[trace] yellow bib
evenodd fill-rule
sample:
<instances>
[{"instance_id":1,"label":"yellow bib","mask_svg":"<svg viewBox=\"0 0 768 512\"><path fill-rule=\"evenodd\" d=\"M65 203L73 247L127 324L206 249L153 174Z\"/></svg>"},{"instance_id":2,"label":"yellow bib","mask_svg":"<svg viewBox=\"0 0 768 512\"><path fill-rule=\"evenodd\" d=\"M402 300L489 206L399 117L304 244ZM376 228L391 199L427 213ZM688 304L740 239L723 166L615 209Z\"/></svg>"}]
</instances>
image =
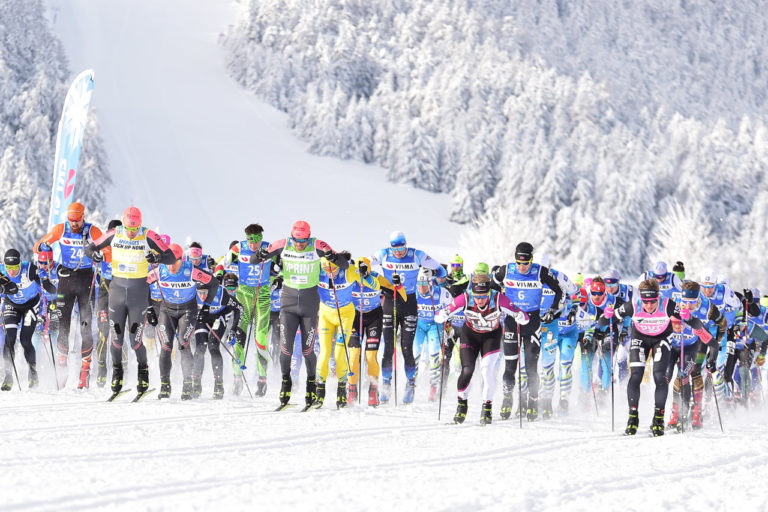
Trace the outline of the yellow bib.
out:
<instances>
[{"instance_id":1,"label":"yellow bib","mask_svg":"<svg viewBox=\"0 0 768 512\"><path fill-rule=\"evenodd\" d=\"M117 228L111 244L112 254L112 271L113 277L130 278L146 278L149 271L149 267L145 257L146 252L150 250L146 237L147 228L141 227L138 234L132 239L128 238L122 226Z\"/></svg>"}]
</instances>

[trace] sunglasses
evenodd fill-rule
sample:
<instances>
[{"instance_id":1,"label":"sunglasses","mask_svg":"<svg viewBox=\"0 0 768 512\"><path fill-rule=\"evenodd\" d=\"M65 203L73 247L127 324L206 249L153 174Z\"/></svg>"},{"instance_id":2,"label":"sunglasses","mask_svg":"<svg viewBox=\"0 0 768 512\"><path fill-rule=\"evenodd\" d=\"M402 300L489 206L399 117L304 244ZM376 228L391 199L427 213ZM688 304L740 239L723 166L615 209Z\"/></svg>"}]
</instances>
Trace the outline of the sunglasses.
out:
<instances>
[{"instance_id":1,"label":"sunglasses","mask_svg":"<svg viewBox=\"0 0 768 512\"><path fill-rule=\"evenodd\" d=\"M139 227L124 227L125 231L131 233L137 233L139 229Z\"/></svg>"},{"instance_id":2,"label":"sunglasses","mask_svg":"<svg viewBox=\"0 0 768 512\"><path fill-rule=\"evenodd\" d=\"M309 242L309 238L300 238L292 237L292 239L294 243L305 244Z\"/></svg>"},{"instance_id":3,"label":"sunglasses","mask_svg":"<svg viewBox=\"0 0 768 512\"><path fill-rule=\"evenodd\" d=\"M485 300L489 299L489 294L481 294L479 295L475 294L474 297L475 300Z\"/></svg>"},{"instance_id":4,"label":"sunglasses","mask_svg":"<svg viewBox=\"0 0 768 512\"><path fill-rule=\"evenodd\" d=\"M666 277L666 275L662 275L654 274L654 278L657 280L664 280Z\"/></svg>"},{"instance_id":5,"label":"sunglasses","mask_svg":"<svg viewBox=\"0 0 768 512\"><path fill-rule=\"evenodd\" d=\"M530 265L532 261L532 259L524 260L520 260L516 259L516 264L522 266Z\"/></svg>"},{"instance_id":6,"label":"sunglasses","mask_svg":"<svg viewBox=\"0 0 768 512\"><path fill-rule=\"evenodd\" d=\"M16 271L20 270L21 265L19 264L15 265L7 265L5 266L6 270L11 271Z\"/></svg>"},{"instance_id":7,"label":"sunglasses","mask_svg":"<svg viewBox=\"0 0 768 512\"><path fill-rule=\"evenodd\" d=\"M685 305L695 305L698 300L698 298L682 298L682 304Z\"/></svg>"},{"instance_id":8,"label":"sunglasses","mask_svg":"<svg viewBox=\"0 0 768 512\"><path fill-rule=\"evenodd\" d=\"M392 250L397 252L406 250L407 248L408 247L404 244L400 245L391 245Z\"/></svg>"},{"instance_id":9,"label":"sunglasses","mask_svg":"<svg viewBox=\"0 0 768 512\"><path fill-rule=\"evenodd\" d=\"M608 278L603 281L607 284L605 285L615 285L619 283L619 280L617 279Z\"/></svg>"},{"instance_id":10,"label":"sunglasses","mask_svg":"<svg viewBox=\"0 0 768 512\"><path fill-rule=\"evenodd\" d=\"M642 302L645 303L653 303L658 301L658 297L654 298L642 298Z\"/></svg>"},{"instance_id":11,"label":"sunglasses","mask_svg":"<svg viewBox=\"0 0 768 512\"><path fill-rule=\"evenodd\" d=\"M592 291L590 292L592 296L600 296L604 295L605 292L596 291Z\"/></svg>"},{"instance_id":12,"label":"sunglasses","mask_svg":"<svg viewBox=\"0 0 768 512\"><path fill-rule=\"evenodd\" d=\"M463 264L459 263L452 263L450 268L457 269L463 268Z\"/></svg>"},{"instance_id":13,"label":"sunglasses","mask_svg":"<svg viewBox=\"0 0 768 512\"><path fill-rule=\"evenodd\" d=\"M83 217L67 217L68 221L71 223L73 222L78 223L83 221Z\"/></svg>"},{"instance_id":14,"label":"sunglasses","mask_svg":"<svg viewBox=\"0 0 768 512\"><path fill-rule=\"evenodd\" d=\"M189 253L191 259L198 259L202 258L202 249L196 248L190 248Z\"/></svg>"},{"instance_id":15,"label":"sunglasses","mask_svg":"<svg viewBox=\"0 0 768 512\"><path fill-rule=\"evenodd\" d=\"M235 291L237 287L235 286L226 286L225 289L229 292L233 292Z\"/></svg>"},{"instance_id":16,"label":"sunglasses","mask_svg":"<svg viewBox=\"0 0 768 512\"><path fill-rule=\"evenodd\" d=\"M421 286L428 287L430 283L427 281L419 281L415 284L417 284L417 286Z\"/></svg>"},{"instance_id":17,"label":"sunglasses","mask_svg":"<svg viewBox=\"0 0 768 512\"><path fill-rule=\"evenodd\" d=\"M263 238L263 234L252 234L246 236L247 241L252 243L256 243L260 242ZM294 240L296 240L295 237Z\"/></svg>"},{"instance_id":18,"label":"sunglasses","mask_svg":"<svg viewBox=\"0 0 768 512\"><path fill-rule=\"evenodd\" d=\"M714 288L716 285L717 284L712 284L704 285L706 284L701 284L700 286L701 288L710 289Z\"/></svg>"}]
</instances>

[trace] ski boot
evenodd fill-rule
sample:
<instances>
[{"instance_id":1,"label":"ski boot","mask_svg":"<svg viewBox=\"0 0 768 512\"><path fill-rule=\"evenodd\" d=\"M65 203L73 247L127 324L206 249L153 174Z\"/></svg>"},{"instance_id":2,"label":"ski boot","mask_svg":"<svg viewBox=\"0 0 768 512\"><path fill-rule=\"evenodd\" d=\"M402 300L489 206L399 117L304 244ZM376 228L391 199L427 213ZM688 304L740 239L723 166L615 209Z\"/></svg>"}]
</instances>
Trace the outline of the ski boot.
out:
<instances>
[{"instance_id":1,"label":"ski boot","mask_svg":"<svg viewBox=\"0 0 768 512\"><path fill-rule=\"evenodd\" d=\"M561 416L567 416L568 414L568 408L569 404L567 399L560 399L558 413Z\"/></svg>"},{"instance_id":2,"label":"ski boot","mask_svg":"<svg viewBox=\"0 0 768 512\"><path fill-rule=\"evenodd\" d=\"M158 394L158 399L163 399L170 398L171 394L171 386L169 381L161 381L161 386L160 390Z\"/></svg>"},{"instance_id":3,"label":"ski boot","mask_svg":"<svg viewBox=\"0 0 768 512\"><path fill-rule=\"evenodd\" d=\"M492 401L485 401L483 404L481 413L480 424L483 425L492 424Z\"/></svg>"},{"instance_id":4,"label":"ski boot","mask_svg":"<svg viewBox=\"0 0 768 512\"><path fill-rule=\"evenodd\" d=\"M316 397L314 401L314 406L319 409L324 404L324 400L326 392L326 382L319 382L316 386Z\"/></svg>"},{"instance_id":5,"label":"ski boot","mask_svg":"<svg viewBox=\"0 0 768 512\"><path fill-rule=\"evenodd\" d=\"M118 393L121 391L123 384L123 368L121 363L116 364L118 365L113 365L112 377L111 382L111 388L114 394Z\"/></svg>"},{"instance_id":6,"label":"ski boot","mask_svg":"<svg viewBox=\"0 0 768 512\"><path fill-rule=\"evenodd\" d=\"M404 395L402 400L403 404L410 404L414 401L415 387L415 378L412 378L407 381Z\"/></svg>"},{"instance_id":7,"label":"ski boot","mask_svg":"<svg viewBox=\"0 0 768 512\"><path fill-rule=\"evenodd\" d=\"M212 398L215 400L221 400L224 395L224 391L223 380L221 377L215 378Z\"/></svg>"},{"instance_id":8,"label":"ski boot","mask_svg":"<svg viewBox=\"0 0 768 512\"><path fill-rule=\"evenodd\" d=\"M680 424L678 416L679 416L679 405L677 401L673 399L673 408L671 416L669 421L667 424L667 429L673 429L680 430Z\"/></svg>"},{"instance_id":9,"label":"ski boot","mask_svg":"<svg viewBox=\"0 0 768 512\"><path fill-rule=\"evenodd\" d=\"M96 383L99 388L103 388L106 384L107 368L106 363L100 361L98 362Z\"/></svg>"},{"instance_id":10,"label":"ski boot","mask_svg":"<svg viewBox=\"0 0 768 512\"><path fill-rule=\"evenodd\" d=\"M137 390L140 395L146 392L149 386L148 368L148 364L138 364L137 384Z\"/></svg>"},{"instance_id":11,"label":"ski boot","mask_svg":"<svg viewBox=\"0 0 768 512\"><path fill-rule=\"evenodd\" d=\"M181 400L184 401L192 399L193 386L193 382L191 378L184 378L182 390L181 395Z\"/></svg>"},{"instance_id":12,"label":"ski boot","mask_svg":"<svg viewBox=\"0 0 768 512\"><path fill-rule=\"evenodd\" d=\"M664 409L660 409L656 408L654 411L654 416L650 428L652 433L654 437L663 436L664 434Z\"/></svg>"},{"instance_id":13,"label":"ski boot","mask_svg":"<svg viewBox=\"0 0 768 512\"><path fill-rule=\"evenodd\" d=\"M358 386L355 384L350 384L349 387L348 401L349 403L353 403L357 401L358 393Z\"/></svg>"},{"instance_id":14,"label":"ski boot","mask_svg":"<svg viewBox=\"0 0 768 512\"><path fill-rule=\"evenodd\" d=\"M504 385L503 390L503 399L500 414L501 420L506 420L510 418L512 412L513 402L513 387Z\"/></svg>"},{"instance_id":15,"label":"ski boot","mask_svg":"<svg viewBox=\"0 0 768 512\"><path fill-rule=\"evenodd\" d=\"M309 407L316 403L318 399L319 393L319 388L314 377L308 377L306 381L305 402L305 407ZM324 394L324 387L323 392Z\"/></svg>"},{"instance_id":16,"label":"ski boot","mask_svg":"<svg viewBox=\"0 0 768 512\"><path fill-rule=\"evenodd\" d=\"M233 383L233 388L232 392L234 396L239 396L242 392L244 384L243 383L243 374L238 374L234 376Z\"/></svg>"},{"instance_id":17,"label":"ski boot","mask_svg":"<svg viewBox=\"0 0 768 512\"><path fill-rule=\"evenodd\" d=\"M290 400L291 394L292 381L290 375L283 375L282 379L281 388L279 395L280 405L284 406L288 404Z\"/></svg>"},{"instance_id":18,"label":"ski boot","mask_svg":"<svg viewBox=\"0 0 768 512\"><path fill-rule=\"evenodd\" d=\"M35 365L30 365L28 373L28 385L30 389L35 388L39 385L39 380L38 373L36 369Z\"/></svg>"},{"instance_id":19,"label":"ski boot","mask_svg":"<svg viewBox=\"0 0 768 512\"><path fill-rule=\"evenodd\" d=\"M257 388L255 394L255 396L260 397L262 397L266 395L267 387L267 381L266 377L259 377L257 383Z\"/></svg>"},{"instance_id":20,"label":"ski boot","mask_svg":"<svg viewBox=\"0 0 768 512\"><path fill-rule=\"evenodd\" d=\"M528 401L528 406L526 412L526 417L528 422L534 422L538 417L538 399L529 396Z\"/></svg>"},{"instance_id":21,"label":"ski boot","mask_svg":"<svg viewBox=\"0 0 768 512\"><path fill-rule=\"evenodd\" d=\"M379 394L380 404L387 404L391 395L391 379L383 379L382 386Z\"/></svg>"},{"instance_id":22,"label":"ski boot","mask_svg":"<svg viewBox=\"0 0 768 512\"><path fill-rule=\"evenodd\" d=\"M192 375L191 380L192 378L192 399L197 399L201 397L202 391L202 386L201 377Z\"/></svg>"},{"instance_id":23,"label":"ski boot","mask_svg":"<svg viewBox=\"0 0 768 512\"><path fill-rule=\"evenodd\" d=\"M369 387L368 400L368 406L377 407L379 404L379 399L377 385L371 383Z\"/></svg>"},{"instance_id":24,"label":"ski boot","mask_svg":"<svg viewBox=\"0 0 768 512\"><path fill-rule=\"evenodd\" d=\"M547 398L542 400L541 405L541 415L543 420L551 419L553 412L552 406L551 402L552 402L551 398Z\"/></svg>"},{"instance_id":25,"label":"ski boot","mask_svg":"<svg viewBox=\"0 0 768 512\"><path fill-rule=\"evenodd\" d=\"M428 397L428 401L430 402L434 402L437 400L438 396L438 385L434 384L431 384L429 393Z\"/></svg>"},{"instance_id":26,"label":"ski boot","mask_svg":"<svg viewBox=\"0 0 768 512\"><path fill-rule=\"evenodd\" d=\"M82 359L78 385L77 389L88 389L89 387L90 373L91 357L87 357Z\"/></svg>"},{"instance_id":27,"label":"ski boot","mask_svg":"<svg viewBox=\"0 0 768 512\"><path fill-rule=\"evenodd\" d=\"M691 425L693 430L700 430L703 426L701 404L695 403L692 410L692 420Z\"/></svg>"},{"instance_id":28,"label":"ski boot","mask_svg":"<svg viewBox=\"0 0 768 512\"><path fill-rule=\"evenodd\" d=\"M456 412L454 416L454 421L456 424L460 424L464 422L467 413L468 407L467 399L463 399L459 398L458 400L458 404Z\"/></svg>"},{"instance_id":29,"label":"ski boot","mask_svg":"<svg viewBox=\"0 0 768 512\"><path fill-rule=\"evenodd\" d=\"M346 382L339 382L337 389L337 396L336 405L338 409L346 407L347 403L347 395Z\"/></svg>"},{"instance_id":30,"label":"ski boot","mask_svg":"<svg viewBox=\"0 0 768 512\"><path fill-rule=\"evenodd\" d=\"M0 385L0 390L5 391L9 391L12 389L13 383L13 377L11 373L6 373L3 382L1 387Z\"/></svg>"},{"instance_id":31,"label":"ski boot","mask_svg":"<svg viewBox=\"0 0 768 512\"><path fill-rule=\"evenodd\" d=\"M638 412L636 408L630 408L629 412L629 416L627 424L625 431L626 436L634 435L637 433L639 422Z\"/></svg>"}]
</instances>

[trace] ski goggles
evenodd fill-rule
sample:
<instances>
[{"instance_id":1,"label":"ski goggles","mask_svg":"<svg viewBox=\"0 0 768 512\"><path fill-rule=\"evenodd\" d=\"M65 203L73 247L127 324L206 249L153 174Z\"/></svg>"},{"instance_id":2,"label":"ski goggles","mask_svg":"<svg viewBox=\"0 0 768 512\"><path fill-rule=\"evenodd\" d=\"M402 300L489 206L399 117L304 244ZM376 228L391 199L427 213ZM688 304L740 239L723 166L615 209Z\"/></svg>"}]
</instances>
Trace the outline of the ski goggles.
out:
<instances>
[{"instance_id":1,"label":"ski goggles","mask_svg":"<svg viewBox=\"0 0 768 512\"><path fill-rule=\"evenodd\" d=\"M605 284L609 286L613 286L619 284L619 280L617 279L611 278L607 278L605 279L604 280Z\"/></svg>"},{"instance_id":2,"label":"ski goggles","mask_svg":"<svg viewBox=\"0 0 768 512\"><path fill-rule=\"evenodd\" d=\"M257 234L252 234L246 235L246 238L247 242L254 243L258 243L262 241L263 237L264 236L261 233Z\"/></svg>"},{"instance_id":3,"label":"ski goggles","mask_svg":"<svg viewBox=\"0 0 768 512\"><path fill-rule=\"evenodd\" d=\"M7 271L12 272L20 271L21 265L22 264L10 265L6 264L5 267Z\"/></svg>"},{"instance_id":4,"label":"ski goggles","mask_svg":"<svg viewBox=\"0 0 768 512\"><path fill-rule=\"evenodd\" d=\"M308 243L310 239L308 238L303 238L291 237L293 242L296 243L300 244L304 244Z\"/></svg>"},{"instance_id":5,"label":"ski goggles","mask_svg":"<svg viewBox=\"0 0 768 512\"><path fill-rule=\"evenodd\" d=\"M193 247L189 249L189 255L191 259L201 259L202 257L202 248Z\"/></svg>"}]
</instances>

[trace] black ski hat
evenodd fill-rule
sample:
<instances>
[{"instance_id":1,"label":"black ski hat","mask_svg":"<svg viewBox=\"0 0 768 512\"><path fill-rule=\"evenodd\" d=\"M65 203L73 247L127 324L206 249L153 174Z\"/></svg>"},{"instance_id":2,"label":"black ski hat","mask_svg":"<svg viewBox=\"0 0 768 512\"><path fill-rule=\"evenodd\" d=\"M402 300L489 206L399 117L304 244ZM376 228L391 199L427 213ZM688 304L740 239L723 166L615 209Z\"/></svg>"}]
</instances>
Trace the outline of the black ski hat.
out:
<instances>
[{"instance_id":1,"label":"black ski hat","mask_svg":"<svg viewBox=\"0 0 768 512\"><path fill-rule=\"evenodd\" d=\"M471 287L473 294L478 295L487 295L490 291L491 287L490 286L490 281L485 281L481 282L473 282Z\"/></svg>"},{"instance_id":2,"label":"black ski hat","mask_svg":"<svg viewBox=\"0 0 768 512\"><path fill-rule=\"evenodd\" d=\"M15 249L9 249L5 252L4 259L4 264L13 266L21 264L21 259L19 251Z\"/></svg>"},{"instance_id":3,"label":"black ski hat","mask_svg":"<svg viewBox=\"0 0 768 512\"><path fill-rule=\"evenodd\" d=\"M685 272L685 270L684 263L680 261L677 261L673 267L672 270L674 272Z\"/></svg>"},{"instance_id":4,"label":"black ski hat","mask_svg":"<svg viewBox=\"0 0 768 512\"><path fill-rule=\"evenodd\" d=\"M521 242L516 246L515 253L515 258L521 260L531 260L533 256L533 247L530 243L526 242Z\"/></svg>"}]
</instances>

